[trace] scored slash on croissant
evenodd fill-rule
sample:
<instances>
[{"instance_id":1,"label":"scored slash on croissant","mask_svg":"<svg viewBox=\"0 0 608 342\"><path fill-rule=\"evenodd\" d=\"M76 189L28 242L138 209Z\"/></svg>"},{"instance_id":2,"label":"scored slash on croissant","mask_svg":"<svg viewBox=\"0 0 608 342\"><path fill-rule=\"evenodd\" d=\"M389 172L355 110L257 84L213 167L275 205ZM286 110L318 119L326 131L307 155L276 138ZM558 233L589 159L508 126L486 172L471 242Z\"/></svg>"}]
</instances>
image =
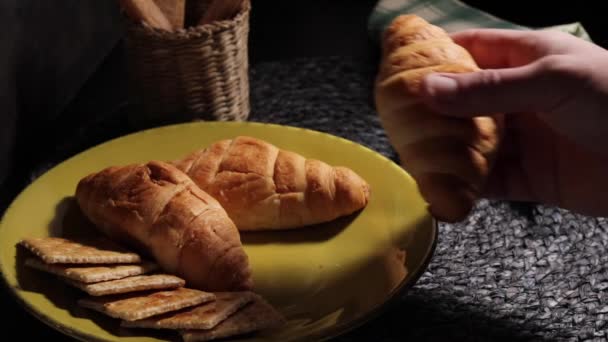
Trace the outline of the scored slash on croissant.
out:
<instances>
[{"instance_id":1,"label":"scored slash on croissant","mask_svg":"<svg viewBox=\"0 0 608 342\"><path fill-rule=\"evenodd\" d=\"M152 256L165 271L179 276L186 280L188 286L207 291L226 291L251 289L253 285L248 257L242 247L238 230L218 202L195 185L187 175L168 163L153 161L148 163L109 167L85 177L77 184L76 199L82 211L100 230L111 238L132 246Z\"/></svg>"},{"instance_id":2,"label":"scored slash on croissant","mask_svg":"<svg viewBox=\"0 0 608 342\"><path fill-rule=\"evenodd\" d=\"M426 75L436 72L459 73L481 70L467 50L453 42L447 32L415 15L407 14L396 17L386 29L382 38L382 56L374 88L376 108L382 124L392 145L399 155L403 167L417 181L421 194L430 205L430 212L439 219L452 222L465 219L484 185L495 158L499 143L502 123L496 117L479 116L469 119L448 117L432 111L421 103L419 96L421 81Z\"/></svg>"},{"instance_id":3,"label":"scored slash on croissant","mask_svg":"<svg viewBox=\"0 0 608 342\"><path fill-rule=\"evenodd\" d=\"M251 137L241 136L236 138L218 141L208 147L192 153L182 159L172 162L180 169L190 176L199 187L217 199L240 230L256 230L296 228L330 221L339 217L351 214L367 205L369 198L369 185L358 175L347 167L333 167L319 160L307 159L299 154L281 149L267 142Z\"/></svg>"}]
</instances>

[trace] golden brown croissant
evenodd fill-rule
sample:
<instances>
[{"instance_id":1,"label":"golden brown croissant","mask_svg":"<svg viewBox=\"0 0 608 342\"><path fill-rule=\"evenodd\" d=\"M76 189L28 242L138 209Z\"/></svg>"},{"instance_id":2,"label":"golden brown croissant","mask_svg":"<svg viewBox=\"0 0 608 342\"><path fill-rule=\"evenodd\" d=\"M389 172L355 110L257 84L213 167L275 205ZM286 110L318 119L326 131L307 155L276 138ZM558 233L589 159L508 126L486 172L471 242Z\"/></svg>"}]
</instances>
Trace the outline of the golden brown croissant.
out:
<instances>
[{"instance_id":1,"label":"golden brown croissant","mask_svg":"<svg viewBox=\"0 0 608 342\"><path fill-rule=\"evenodd\" d=\"M350 169L345 167L333 167L319 160L307 159L300 154L280 149L270 143L251 137L241 136L231 140L221 140L204 149L197 151L173 163L190 176L196 184L219 201L240 230L289 229L325 222L353 213L367 205L369 195L369 186L363 179Z\"/></svg>"},{"instance_id":2,"label":"golden brown croissant","mask_svg":"<svg viewBox=\"0 0 608 342\"><path fill-rule=\"evenodd\" d=\"M226 291L252 288L252 278L247 256L242 247L238 230L218 202L199 188L182 172L168 163L152 161L146 164L135 164L119 167L110 167L81 179L76 190L76 199L83 213L103 232L112 238L130 245L151 255L165 271L178 275L185 279L189 286L208 291Z\"/></svg>"},{"instance_id":3,"label":"golden brown croissant","mask_svg":"<svg viewBox=\"0 0 608 342\"><path fill-rule=\"evenodd\" d=\"M375 99L377 111L391 143L399 155L403 167L416 179L421 193L430 206L431 213L439 219L452 222L464 219L468 214L484 185L496 154L500 138L500 122L489 116L478 116L472 119L446 117L432 111L422 104L418 97L421 80L428 74L435 72L461 73L480 70L469 52L454 42L444 30L415 15L401 15L394 19L384 33L382 41L382 58L375 85Z\"/></svg>"}]
</instances>

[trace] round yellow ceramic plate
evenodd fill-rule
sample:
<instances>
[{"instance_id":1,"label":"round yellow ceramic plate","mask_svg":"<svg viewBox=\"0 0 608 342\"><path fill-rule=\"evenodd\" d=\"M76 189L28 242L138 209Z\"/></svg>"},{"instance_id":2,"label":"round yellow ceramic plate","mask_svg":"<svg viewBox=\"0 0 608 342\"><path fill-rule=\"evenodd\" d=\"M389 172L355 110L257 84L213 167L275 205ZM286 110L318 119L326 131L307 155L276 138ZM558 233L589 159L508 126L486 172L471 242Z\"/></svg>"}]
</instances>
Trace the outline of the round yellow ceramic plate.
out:
<instances>
[{"instance_id":1,"label":"round yellow ceramic plate","mask_svg":"<svg viewBox=\"0 0 608 342\"><path fill-rule=\"evenodd\" d=\"M257 292L264 296L286 316L287 322L281 329L256 336L257 339L279 341L302 340L308 341L326 339L351 330L382 311L395 295L411 286L423 272L433 252L437 231L435 221L430 217L413 179L392 161L371 150L347 140L319 132L284 126L255 123L226 123L215 122L173 125L144 131L109 141L70 158L43 175L21 193L7 210L0 224L0 268L5 281L20 303L34 315L49 325L69 335L84 340L123 341L150 341L162 339L179 339L177 334L120 328L119 321L78 307L75 300L83 294L64 284L57 278L23 266L24 251L16 245L21 238L61 235L65 230L79 229L78 210L72 198L77 182L86 175L111 165L120 165L151 160L172 160L222 139L245 135L263 139L278 146L331 164L350 167L368 181L371 187L371 201L362 211L326 224L290 231L254 233L242 233L242 239L252 267Z\"/></svg>"}]
</instances>

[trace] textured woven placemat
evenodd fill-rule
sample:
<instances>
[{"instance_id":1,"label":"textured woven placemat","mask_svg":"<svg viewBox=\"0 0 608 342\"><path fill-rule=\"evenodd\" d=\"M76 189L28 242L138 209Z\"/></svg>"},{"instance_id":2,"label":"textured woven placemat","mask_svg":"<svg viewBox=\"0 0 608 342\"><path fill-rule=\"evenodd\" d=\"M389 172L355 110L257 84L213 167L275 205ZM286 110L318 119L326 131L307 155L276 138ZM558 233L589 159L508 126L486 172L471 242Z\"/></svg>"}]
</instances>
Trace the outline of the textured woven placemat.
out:
<instances>
[{"instance_id":1,"label":"textured woven placemat","mask_svg":"<svg viewBox=\"0 0 608 342\"><path fill-rule=\"evenodd\" d=\"M339 339L343 341L357 340L376 341L496 341L533 340L606 340L608 304L608 271L605 267L608 257L608 221L575 215L563 210L540 206L523 207L499 202L481 201L468 219L460 224L440 224L439 240L435 255L427 271L412 290L393 308L360 329ZM394 155L379 124L370 98L374 68L370 63L335 58L329 59L260 65L254 69L252 89L254 120L296 125L332 133L358 142L394 159Z\"/></svg>"},{"instance_id":2,"label":"textured woven placemat","mask_svg":"<svg viewBox=\"0 0 608 342\"><path fill-rule=\"evenodd\" d=\"M470 218L460 224L440 224L439 242L431 265L414 288L401 298L396 305L359 329L337 339L341 341L507 341L531 340L606 341L606 315L608 311L608 271L604 266L608 260L608 220L575 215L563 210L540 206L529 207L497 202L481 201ZM339 57L259 64L251 69L251 120L298 126L331 133L363 144L394 160L395 156L381 128L372 105L371 88L375 67L371 63ZM84 128L77 134L80 138L60 146L60 158L115 136L126 133L121 115L97 122L93 130ZM48 161L33 174L32 179L61 159Z\"/></svg>"}]
</instances>

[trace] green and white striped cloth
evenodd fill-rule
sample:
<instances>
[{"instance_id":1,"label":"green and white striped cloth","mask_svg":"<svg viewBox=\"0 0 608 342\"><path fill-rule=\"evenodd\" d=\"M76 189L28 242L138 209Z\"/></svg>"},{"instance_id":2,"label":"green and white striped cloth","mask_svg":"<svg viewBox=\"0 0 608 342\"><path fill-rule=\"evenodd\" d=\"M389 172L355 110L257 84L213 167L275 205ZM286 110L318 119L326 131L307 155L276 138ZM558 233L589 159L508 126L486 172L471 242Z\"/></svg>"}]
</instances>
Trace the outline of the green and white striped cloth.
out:
<instances>
[{"instance_id":1,"label":"green and white striped cloth","mask_svg":"<svg viewBox=\"0 0 608 342\"><path fill-rule=\"evenodd\" d=\"M453 32L465 29L474 28L488 28L527 29L534 29L507 21L482 11L456 0L379 0L370 17L368 23L368 28L373 40L378 42L383 31L394 18L399 15L408 13L418 15L433 24L441 27L449 32ZM540 28L541 29L551 29L560 30L574 35L581 38L591 41L589 35L580 23L576 22L555 26Z\"/></svg>"}]
</instances>

